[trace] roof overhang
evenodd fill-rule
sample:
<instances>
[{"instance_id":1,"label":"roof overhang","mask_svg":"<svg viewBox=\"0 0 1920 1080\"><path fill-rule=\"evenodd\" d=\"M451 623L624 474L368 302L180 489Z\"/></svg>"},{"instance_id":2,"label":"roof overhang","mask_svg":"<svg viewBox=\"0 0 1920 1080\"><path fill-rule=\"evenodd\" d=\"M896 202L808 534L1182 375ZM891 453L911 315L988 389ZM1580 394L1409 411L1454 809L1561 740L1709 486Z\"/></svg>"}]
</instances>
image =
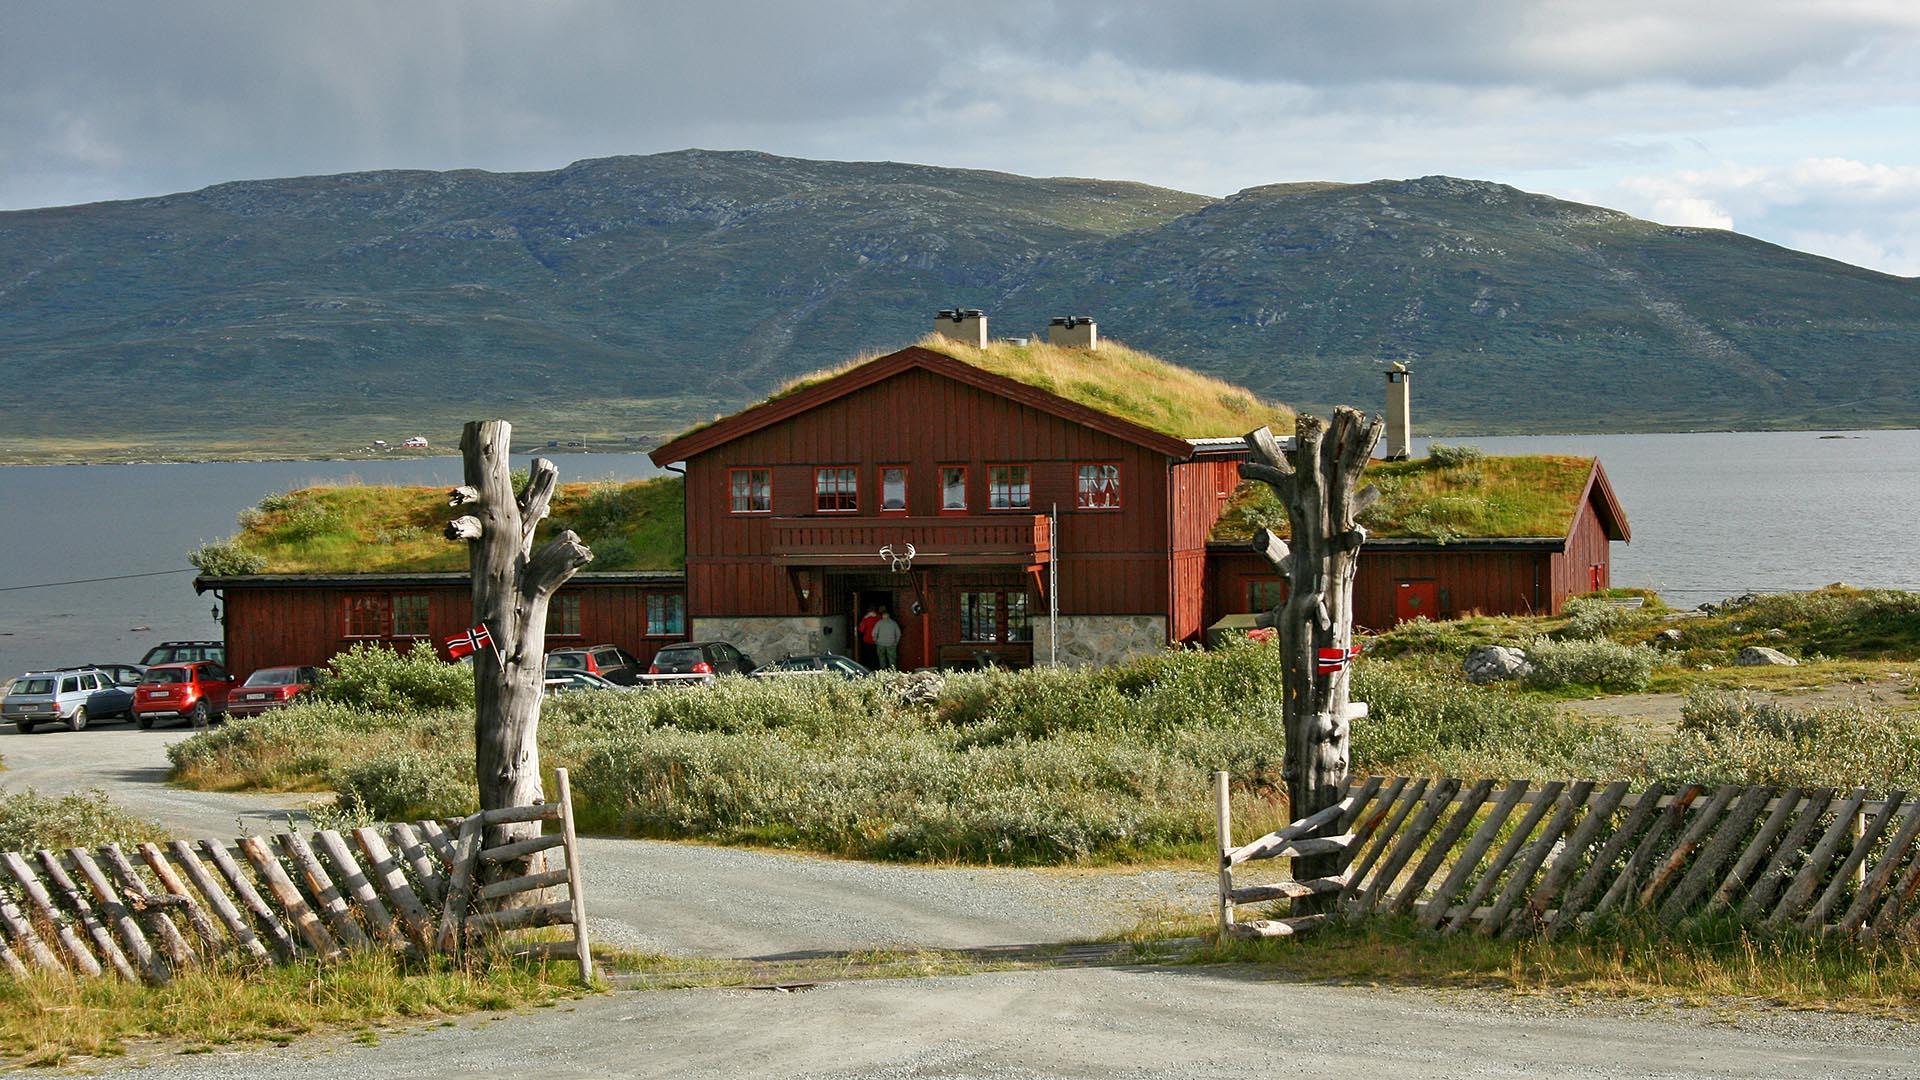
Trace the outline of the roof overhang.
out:
<instances>
[{"instance_id":1,"label":"roof overhang","mask_svg":"<svg viewBox=\"0 0 1920 1080\"><path fill-rule=\"evenodd\" d=\"M1176 460L1188 460L1195 452L1190 440L1168 435L1015 380L984 370L920 346L912 346L871 361L789 395L748 408L676 438L650 453L650 459L659 466L688 459L913 369L930 371L1013 401L1158 452Z\"/></svg>"},{"instance_id":2,"label":"roof overhang","mask_svg":"<svg viewBox=\"0 0 1920 1080\"><path fill-rule=\"evenodd\" d=\"M1592 506L1609 540L1627 542L1631 540L1630 524L1599 460L1595 458L1581 500L1581 509ZM1578 513L1569 527L1569 541L1578 521Z\"/></svg>"},{"instance_id":3,"label":"roof overhang","mask_svg":"<svg viewBox=\"0 0 1920 1080\"><path fill-rule=\"evenodd\" d=\"M246 575L200 576L194 580L195 592L259 588L394 588L468 585L471 576L465 572L420 572L415 573L266 574ZM679 587L685 584L684 571L607 571L577 573L562 587L631 586Z\"/></svg>"},{"instance_id":4,"label":"roof overhang","mask_svg":"<svg viewBox=\"0 0 1920 1080\"><path fill-rule=\"evenodd\" d=\"M1362 554L1371 551L1450 553L1481 552L1532 552L1551 553L1565 550L1567 541L1559 537L1463 538L1447 540L1418 537L1369 537L1361 549ZM1209 540L1207 550L1211 553L1254 553L1249 541Z\"/></svg>"}]
</instances>

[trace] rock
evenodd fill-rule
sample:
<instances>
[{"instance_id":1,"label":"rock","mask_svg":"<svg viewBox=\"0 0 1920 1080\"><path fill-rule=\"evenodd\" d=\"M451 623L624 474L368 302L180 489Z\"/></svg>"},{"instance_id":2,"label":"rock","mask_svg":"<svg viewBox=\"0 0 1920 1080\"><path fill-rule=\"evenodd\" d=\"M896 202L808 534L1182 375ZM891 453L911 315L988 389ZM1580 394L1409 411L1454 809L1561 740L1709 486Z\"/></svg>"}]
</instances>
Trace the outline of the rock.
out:
<instances>
[{"instance_id":1,"label":"rock","mask_svg":"<svg viewBox=\"0 0 1920 1080\"><path fill-rule=\"evenodd\" d=\"M1750 646L1742 648L1736 658L1736 664L1743 666L1797 666L1798 661L1773 648L1761 646Z\"/></svg>"},{"instance_id":2,"label":"rock","mask_svg":"<svg viewBox=\"0 0 1920 1080\"><path fill-rule=\"evenodd\" d=\"M1667 628L1654 635L1657 641L1669 645L1678 645L1682 640L1683 636L1681 631L1676 628Z\"/></svg>"},{"instance_id":3,"label":"rock","mask_svg":"<svg viewBox=\"0 0 1920 1080\"><path fill-rule=\"evenodd\" d=\"M1478 646L1470 651L1462 665L1469 682L1478 685L1498 681L1520 679L1531 673L1532 668L1523 649L1505 646Z\"/></svg>"},{"instance_id":4,"label":"rock","mask_svg":"<svg viewBox=\"0 0 1920 1080\"><path fill-rule=\"evenodd\" d=\"M1778 640L1785 640L1789 636L1785 630L1777 627L1766 630L1764 636L1769 639Z\"/></svg>"}]
</instances>

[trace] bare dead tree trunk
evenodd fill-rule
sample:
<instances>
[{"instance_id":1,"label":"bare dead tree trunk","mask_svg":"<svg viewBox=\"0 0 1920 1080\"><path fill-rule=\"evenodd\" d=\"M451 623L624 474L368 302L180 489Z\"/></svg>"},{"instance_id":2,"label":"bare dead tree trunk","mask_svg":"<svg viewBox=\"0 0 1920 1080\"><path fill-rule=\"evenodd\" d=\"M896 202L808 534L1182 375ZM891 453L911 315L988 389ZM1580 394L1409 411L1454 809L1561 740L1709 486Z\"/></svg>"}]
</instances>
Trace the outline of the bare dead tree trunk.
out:
<instances>
[{"instance_id":1,"label":"bare dead tree trunk","mask_svg":"<svg viewBox=\"0 0 1920 1080\"><path fill-rule=\"evenodd\" d=\"M1349 773L1351 720L1366 707L1350 703L1350 664L1343 663L1326 675L1317 670L1320 650L1350 650L1352 642L1353 586L1359 551L1367 536L1355 518L1380 497L1376 488L1359 489L1365 467L1385 424L1343 405L1335 410L1331 423L1305 414L1297 418L1294 450L1284 450L1266 427L1245 436L1251 459L1240 467L1243 477L1268 483L1287 509L1292 543L1261 529L1252 543L1290 583L1286 603L1258 619L1259 625L1278 628L1284 659L1285 774L1293 817L1298 821L1341 800ZM1337 875L1343 867L1342 854L1295 858L1293 876L1302 881ZM1327 910L1333 898L1319 894L1292 902L1296 916Z\"/></svg>"},{"instance_id":2,"label":"bare dead tree trunk","mask_svg":"<svg viewBox=\"0 0 1920 1080\"><path fill-rule=\"evenodd\" d=\"M476 694L476 772L482 809L533 805L544 801L537 742L545 666L545 624L551 595L594 556L569 530L533 551L532 543L537 524L548 515L558 469L546 458L534 459L528 481L517 495L512 490L510 465L511 425L503 420L467 422L461 438L465 484L449 493L449 505L470 507L470 512L447 525L448 539L468 541L474 621L488 629L494 647L473 653ZM484 840L488 847L538 835L540 822L493 826ZM525 862L500 867L500 876L515 876L525 871Z\"/></svg>"}]
</instances>

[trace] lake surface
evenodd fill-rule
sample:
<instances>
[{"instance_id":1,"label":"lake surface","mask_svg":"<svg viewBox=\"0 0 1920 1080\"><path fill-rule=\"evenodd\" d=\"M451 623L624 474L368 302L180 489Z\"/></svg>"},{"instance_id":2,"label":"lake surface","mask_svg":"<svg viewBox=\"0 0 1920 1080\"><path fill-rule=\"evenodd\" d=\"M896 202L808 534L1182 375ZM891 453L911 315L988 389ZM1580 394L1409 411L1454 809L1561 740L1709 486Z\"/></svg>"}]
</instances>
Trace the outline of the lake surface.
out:
<instances>
[{"instance_id":1,"label":"lake surface","mask_svg":"<svg viewBox=\"0 0 1920 1080\"><path fill-rule=\"evenodd\" d=\"M1630 518L1634 540L1614 549L1614 584L1655 588L1679 607L1747 592L1807 589L1842 580L1855 585L1920 589L1920 554L1912 530L1920 515L1920 430L1845 433L1798 432L1448 438L1444 442L1478 446L1490 453L1573 453L1600 457ZM211 598L194 595L184 555L199 544L234 532L236 514L270 493L322 482L406 483L454 486L461 478L458 458L384 461L270 462L0 468L0 658L0 679L31 668L71 662L133 660L160 639L220 636ZM643 455L580 454L556 456L564 480L629 479L659 474ZM161 576L24 589L27 585L154 572Z\"/></svg>"}]
</instances>

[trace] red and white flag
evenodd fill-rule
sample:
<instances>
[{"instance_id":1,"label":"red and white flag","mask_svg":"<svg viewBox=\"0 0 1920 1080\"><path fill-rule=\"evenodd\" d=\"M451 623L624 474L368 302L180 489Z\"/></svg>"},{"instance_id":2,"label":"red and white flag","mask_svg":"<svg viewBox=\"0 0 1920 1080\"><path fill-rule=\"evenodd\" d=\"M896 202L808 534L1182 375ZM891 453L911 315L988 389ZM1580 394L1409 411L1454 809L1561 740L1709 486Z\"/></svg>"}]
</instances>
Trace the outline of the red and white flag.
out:
<instances>
[{"instance_id":1,"label":"red and white flag","mask_svg":"<svg viewBox=\"0 0 1920 1080\"><path fill-rule=\"evenodd\" d=\"M464 658L481 649L490 649L493 645L489 629L482 624L469 629L463 634L446 639L445 644L451 659L458 660Z\"/></svg>"},{"instance_id":2,"label":"red and white flag","mask_svg":"<svg viewBox=\"0 0 1920 1080\"><path fill-rule=\"evenodd\" d=\"M1338 672L1346 666L1362 652L1362 645L1355 643L1350 649L1330 648L1316 649L1316 674L1329 675Z\"/></svg>"}]
</instances>

